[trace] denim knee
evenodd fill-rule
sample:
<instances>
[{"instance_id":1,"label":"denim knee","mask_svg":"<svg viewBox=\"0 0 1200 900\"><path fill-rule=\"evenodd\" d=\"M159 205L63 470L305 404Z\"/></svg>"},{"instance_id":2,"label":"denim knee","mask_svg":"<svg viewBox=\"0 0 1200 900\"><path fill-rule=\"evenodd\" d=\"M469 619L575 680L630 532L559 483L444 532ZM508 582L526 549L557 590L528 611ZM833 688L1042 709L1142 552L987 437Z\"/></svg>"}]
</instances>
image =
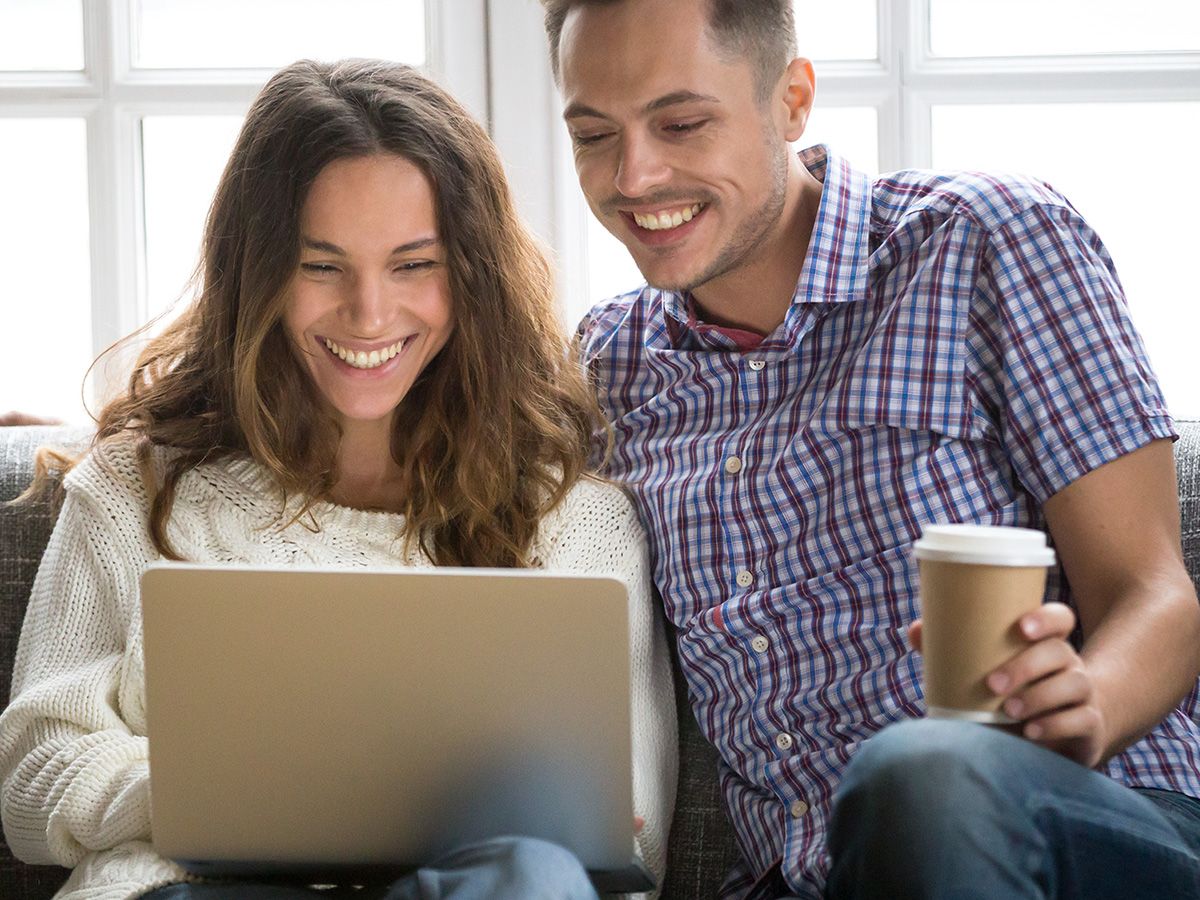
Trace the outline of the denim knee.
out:
<instances>
[{"instance_id":1,"label":"denim knee","mask_svg":"<svg viewBox=\"0 0 1200 900\"><path fill-rule=\"evenodd\" d=\"M834 899L931 896L974 897L977 878L1005 888L986 896L1020 897L1041 853L1036 835L1024 842L1012 839L1025 833L1027 822L1017 784L1022 740L982 725L940 720L914 720L890 726L868 740L855 754L834 797L828 837L831 866L828 896ZM947 888L947 893L924 893L927 887L937 884ZM1019 852L994 853L995 847L1020 848Z\"/></svg>"},{"instance_id":2,"label":"denim knee","mask_svg":"<svg viewBox=\"0 0 1200 900\"><path fill-rule=\"evenodd\" d=\"M512 882L529 885L531 889L548 891L545 896L568 898L591 898L596 896L584 867L575 855L560 845L538 838L509 836L496 838L489 842L506 869ZM530 893L530 897L543 895Z\"/></svg>"},{"instance_id":3,"label":"denim knee","mask_svg":"<svg viewBox=\"0 0 1200 900\"><path fill-rule=\"evenodd\" d=\"M995 785L1012 762L1012 754L1021 752L1021 740L992 728L971 723L940 720L918 719L892 725L868 740L850 761L838 792L840 798L863 792L874 799L873 807L882 812L894 809L898 814L911 813L915 804L937 804L959 794L953 787L965 781L975 789ZM886 803L889 798L900 803Z\"/></svg>"},{"instance_id":4,"label":"denim knee","mask_svg":"<svg viewBox=\"0 0 1200 900\"><path fill-rule=\"evenodd\" d=\"M502 849L503 853L516 870L523 871L584 871L577 858L570 851L558 844L538 838L516 836L496 837L493 843Z\"/></svg>"}]
</instances>

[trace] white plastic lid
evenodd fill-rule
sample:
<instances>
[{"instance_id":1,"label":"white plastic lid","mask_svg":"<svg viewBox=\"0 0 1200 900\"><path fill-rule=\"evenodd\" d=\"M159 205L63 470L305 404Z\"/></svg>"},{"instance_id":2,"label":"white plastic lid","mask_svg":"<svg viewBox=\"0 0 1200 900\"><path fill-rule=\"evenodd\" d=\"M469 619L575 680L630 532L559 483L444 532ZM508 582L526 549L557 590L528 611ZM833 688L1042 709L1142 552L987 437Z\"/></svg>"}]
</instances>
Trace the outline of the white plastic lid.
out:
<instances>
[{"instance_id":1,"label":"white plastic lid","mask_svg":"<svg viewBox=\"0 0 1200 900\"><path fill-rule=\"evenodd\" d=\"M919 559L1001 566L1049 566L1054 564L1056 557L1054 551L1048 547L1045 533L1036 529L968 524L938 524L925 526L920 539L914 543L914 552Z\"/></svg>"}]
</instances>

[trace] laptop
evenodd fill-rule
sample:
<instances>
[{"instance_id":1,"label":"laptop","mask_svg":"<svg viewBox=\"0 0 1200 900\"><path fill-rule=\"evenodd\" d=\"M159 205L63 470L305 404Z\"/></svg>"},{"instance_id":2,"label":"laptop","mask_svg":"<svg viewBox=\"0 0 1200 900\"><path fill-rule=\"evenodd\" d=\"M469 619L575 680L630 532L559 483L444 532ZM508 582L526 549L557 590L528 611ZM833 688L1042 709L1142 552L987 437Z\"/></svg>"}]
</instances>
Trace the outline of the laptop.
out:
<instances>
[{"instance_id":1,"label":"laptop","mask_svg":"<svg viewBox=\"0 0 1200 900\"><path fill-rule=\"evenodd\" d=\"M142 575L142 597L153 844L158 852L199 875L272 879L308 883L372 883L390 880L465 844L500 834L548 839L569 849L582 861L599 891L634 892L653 889L655 882L634 853L627 592L615 578L512 569L342 570L157 563Z\"/></svg>"}]
</instances>

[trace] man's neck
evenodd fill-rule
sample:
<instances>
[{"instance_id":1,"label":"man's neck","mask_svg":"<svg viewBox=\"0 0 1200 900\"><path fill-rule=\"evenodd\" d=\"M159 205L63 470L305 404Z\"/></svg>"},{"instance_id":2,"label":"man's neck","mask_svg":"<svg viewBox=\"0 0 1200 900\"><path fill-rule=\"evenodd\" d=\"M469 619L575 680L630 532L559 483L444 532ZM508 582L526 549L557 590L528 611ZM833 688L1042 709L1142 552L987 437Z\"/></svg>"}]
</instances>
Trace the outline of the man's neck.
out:
<instances>
[{"instance_id":1,"label":"man's neck","mask_svg":"<svg viewBox=\"0 0 1200 900\"><path fill-rule=\"evenodd\" d=\"M791 303L808 250L821 198L822 184L809 173L798 157L793 155L784 210L780 217L780 226L772 231L764 244L747 263L697 288L692 294L699 316L708 324L741 329L768 336L782 322Z\"/></svg>"}]
</instances>

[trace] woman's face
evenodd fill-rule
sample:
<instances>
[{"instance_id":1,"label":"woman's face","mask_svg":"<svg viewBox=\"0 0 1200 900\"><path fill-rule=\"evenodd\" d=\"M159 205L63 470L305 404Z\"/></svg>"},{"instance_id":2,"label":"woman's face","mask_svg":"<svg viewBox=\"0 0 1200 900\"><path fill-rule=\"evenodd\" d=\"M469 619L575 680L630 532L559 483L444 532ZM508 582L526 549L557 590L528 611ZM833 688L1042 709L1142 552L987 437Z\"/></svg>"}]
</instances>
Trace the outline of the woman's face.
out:
<instances>
[{"instance_id":1,"label":"woman's face","mask_svg":"<svg viewBox=\"0 0 1200 900\"><path fill-rule=\"evenodd\" d=\"M300 215L301 261L291 283L283 324L299 358L324 401L341 423L388 421L417 378L448 341L454 326L445 250L439 238L432 185L422 171L406 159L389 153L334 161L320 172L309 193Z\"/></svg>"}]
</instances>

